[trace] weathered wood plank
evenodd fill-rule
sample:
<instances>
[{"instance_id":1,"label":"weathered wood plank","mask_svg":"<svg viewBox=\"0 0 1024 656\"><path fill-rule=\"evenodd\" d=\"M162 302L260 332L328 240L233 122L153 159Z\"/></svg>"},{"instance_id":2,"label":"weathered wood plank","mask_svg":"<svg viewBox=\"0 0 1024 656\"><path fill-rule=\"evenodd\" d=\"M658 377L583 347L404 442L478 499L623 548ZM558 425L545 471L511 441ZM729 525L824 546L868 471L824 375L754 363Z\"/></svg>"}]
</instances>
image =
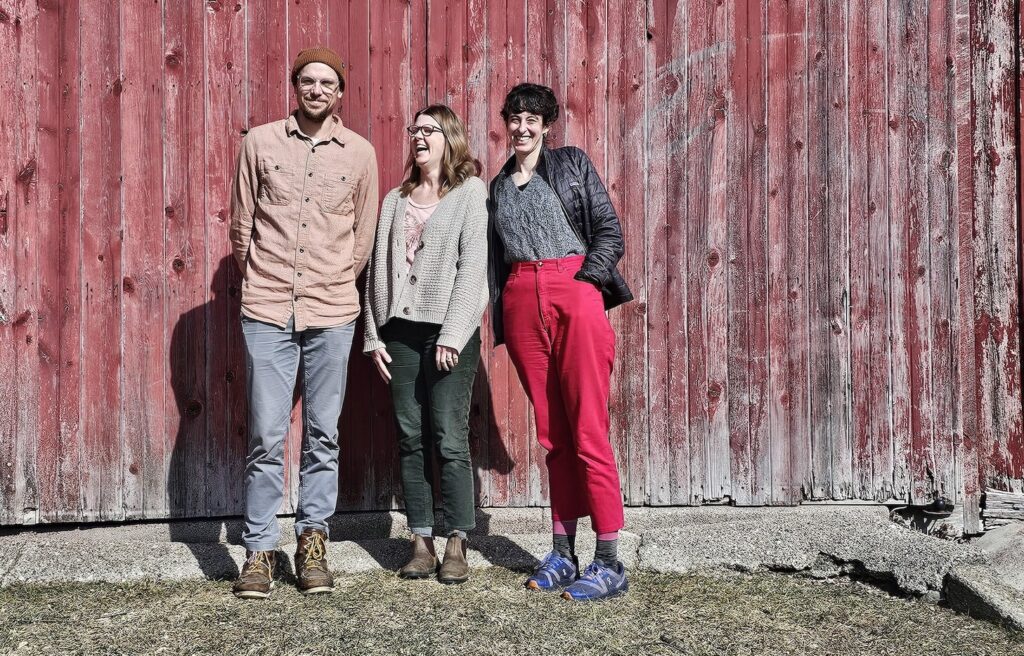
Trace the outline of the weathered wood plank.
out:
<instances>
[{"instance_id":1,"label":"weathered wood plank","mask_svg":"<svg viewBox=\"0 0 1024 656\"><path fill-rule=\"evenodd\" d=\"M985 223L976 234L987 239L982 243L976 242L976 261L983 283L976 287L976 333L980 339L982 407L990 425L982 424L979 455L983 463L982 479L991 487L1009 486L1013 477L1019 485L1023 466L1019 458L1024 451L1021 409L1020 321L1018 255L1019 248L1017 190L1018 178L1016 124L1020 107L1017 97L1019 89L1017 26L1017 4L1010 0L999 0L977 10L980 19L974 24L979 36L987 39L988 46L984 56L976 60L977 71L985 77L975 77L975 105L977 112L976 159L977 201L984 210L977 214Z\"/></svg>"},{"instance_id":2,"label":"weathered wood plank","mask_svg":"<svg viewBox=\"0 0 1024 656\"><path fill-rule=\"evenodd\" d=\"M290 63L286 61L287 30L286 25L285 0L246 0L247 24L247 52L248 128L276 120L285 115L290 101L290 84L288 78Z\"/></svg>"},{"instance_id":3,"label":"weathered wood plank","mask_svg":"<svg viewBox=\"0 0 1024 656\"><path fill-rule=\"evenodd\" d=\"M356 326L352 353L349 360L348 383L339 424L339 508L368 510L375 507L372 500L377 472L373 448L374 441L388 439L392 434L386 432L393 426L389 393L369 359L362 355L362 322ZM376 125L373 120L376 104L370 44L377 36L370 31L370 0L348 3L346 16L331 14L331 26L344 25L344 29L332 29L333 43L346 63L346 88L341 101L341 114L345 125L371 141L376 147L379 176L387 166L401 165L383 152L377 142ZM382 507L391 508L391 494L400 495L400 488L386 490L390 498ZM388 192L381 176L380 193ZM332 12L340 10L339 5L332 3Z\"/></svg>"},{"instance_id":4,"label":"weathered wood plank","mask_svg":"<svg viewBox=\"0 0 1024 656\"><path fill-rule=\"evenodd\" d=\"M908 229L909 175L907 78L908 72L908 52L904 46L907 28L906 2L889 3L888 21L888 86L887 90L889 114L888 151L888 194L889 232L891 264L887 282L891 306L891 340L892 394L891 398L893 461L893 498L910 501L911 414L910 361L907 311L908 295L907 261L908 255L906 234Z\"/></svg>"},{"instance_id":5,"label":"weathered wood plank","mask_svg":"<svg viewBox=\"0 0 1024 656\"><path fill-rule=\"evenodd\" d=\"M60 280L60 338L58 408L61 447L59 453L57 497L54 504L57 510L49 518L55 521L69 521L81 518L82 470L84 439L81 422L83 338L81 312L82 259L81 240L83 216L81 201L81 135L78 129L81 119L81 88L79 74L81 63L81 2L74 1L62 4L59 30L61 47L59 58L62 81L60 111L62 130L61 154L58 192L61 230L58 244Z\"/></svg>"},{"instance_id":6,"label":"weathered wood plank","mask_svg":"<svg viewBox=\"0 0 1024 656\"><path fill-rule=\"evenodd\" d=\"M867 33L868 8L865 0L850 0L848 79L849 96L848 113L850 159L849 166L850 276L850 329L852 376L852 408L851 425L853 442L852 465L854 487L852 493L855 498L869 497L871 472L873 399L872 395L871 324L872 312L870 290L870 219L868 207L869 162L872 152L868 142L868 123L872 107L869 97L872 87L868 71L868 54Z\"/></svg>"},{"instance_id":7,"label":"weathered wood plank","mask_svg":"<svg viewBox=\"0 0 1024 656\"><path fill-rule=\"evenodd\" d=\"M163 178L162 140L154 136L160 134L163 108L161 82L163 63L162 30L151 28L162 23L161 6L151 3L124 3L122 7L121 24L126 35L121 54L123 89L121 95L122 167L124 222L123 275L121 280L124 339L122 355L124 363L121 421L124 443L123 459L124 503L127 516L133 518L165 516L167 510L164 430L165 372L164 255L163 205L161 195L152 192L161 187Z\"/></svg>"},{"instance_id":8,"label":"weathered wood plank","mask_svg":"<svg viewBox=\"0 0 1024 656\"><path fill-rule=\"evenodd\" d=\"M204 63L203 6L190 3L166 5L164 15L164 106L163 195L164 217L165 333L169 338L167 349L169 385L164 386L169 395L164 401L167 445L167 497L170 516L202 516L206 510L206 419L207 405L205 336L207 328L205 305L206 291L205 253L206 249L204 179L191 173L205 169L204 136Z\"/></svg>"},{"instance_id":9,"label":"weathered wood plank","mask_svg":"<svg viewBox=\"0 0 1024 656\"><path fill-rule=\"evenodd\" d=\"M727 3L728 27L735 49L729 61L726 96L733 118L727 128L726 179L730 201L726 204L727 274L727 351L729 451L732 480L731 499L738 505L753 505L750 420L751 401L750 378L750 314L753 310L749 302L753 282L750 278L750 236L748 232L748 217L757 210L751 206L751 179L752 145L748 140L750 113L747 93L750 40L748 20L750 15L757 10L742 2Z\"/></svg>"},{"instance_id":10,"label":"weathered wood plank","mask_svg":"<svg viewBox=\"0 0 1024 656\"><path fill-rule=\"evenodd\" d=\"M930 242L927 175L925 168L919 164L928 160L926 140L929 102L927 92L927 15L922 5L907 4L905 43L908 51L907 86L907 113L906 117L908 184L906 239L907 259L901 264L905 268L906 294L904 311L906 318L910 396L910 424L911 432L910 457L911 499L913 503L926 504L930 502L933 491L926 472L934 465L931 449L934 426L934 412L931 367L932 362L930 277L928 257Z\"/></svg>"},{"instance_id":11,"label":"weathered wood plank","mask_svg":"<svg viewBox=\"0 0 1024 656\"><path fill-rule=\"evenodd\" d=\"M59 415L61 362L60 344L62 327L61 280L61 264L60 251L62 224L60 210L63 130L62 85L73 74L62 69L60 60L63 44L61 34L61 16L58 6L42 6L36 19L38 28L36 103L50 109L38 115L37 177L38 181L36 199L38 218L35 229L37 237L38 321L39 388L37 398L39 422L35 485L38 493L38 511L36 519L45 521L60 513L63 484L59 472L64 451L74 446L63 444Z\"/></svg>"},{"instance_id":12,"label":"weathered wood plank","mask_svg":"<svg viewBox=\"0 0 1024 656\"><path fill-rule=\"evenodd\" d=\"M868 256L869 366L869 404L871 408L868 426L870 434L869 453L870 470L862 469L857 494L862 497L883 501L893 496L892 415L892 360L890 352L890 332L891 310L888 284L891 268L890 260L888 146L887 88L874 82L885 77L887 62L886 8L879 3L868 3L866 18L866 68L867 190Z\"/></svg>"},{"instance_id":13,"label":"weathered wood plank","mask_svg":"<svg viewBox=\"0 0 1024 656\"><path fill-rule=\"evenodd\" d=\"M807 292L809 307L809 342L811 461L811 488L808 495L809 499L824 499L831 495L832 466L831 443L833 432L830 409L833 405L830 395L829 335L832 329L829 319L828 296L828 234L826 227L829 206L828 163L829 124L827 106L830 101L828 60L829 25L826 0L808 0L808 73L807 85L808 101L808 262L809 272Z\"/></svg>"},{"instance_id":14,"label":"weathered wood plank","mask_svg":"<svg viewBox=\"0 0 1024 656\"><path fill-rule=\"evenodd\" d=\"M39 222L39 147L38 126L42 110L37 101L38 70L37 53L40 39L37 3L33 0L19 0L16 10L20 17L17 67L19 84L16 91L21 109L15 128L18 132L15 159L18 170L15 187L17 193L12 197L13 213L12 229L17 277L16 306L17 316L26 319L14 326L13 334L17 356L14 376L19 382L17 390L17 430L14 468L16 472L13 512L25 523L37 523L39 503L38 492L37 456L40 434L40 368L39 333L41 325L38 270L42 244L36 227Z\"/></svg>"},{"instance_id":15,"label":"weathered wood plank","mask_svg":"<svg viewBox=\"0 0 1024 656\"><path fill-rule=\"evenodd\" d=\"M241 274L233 260L228 233L230 210L230 191L242 135L246 129L248 73L243 55L247 38L244 8L241 4L218 3L208 5L205 27L207 50L205 59L206 123L218 129L210 131L205 141L205 220L207 236L206 261L207 288L206 313L206 388L208 392L207 434L207 513L213 515L237 514L244 509L243 486L244 465L248 453L244 342L239 325Z\"/></svg>"},{"instance_id":16,"label":"weathered wood plank","mask_svg":"<svg viewBox=\"0 0 1024 656\"><path fill-rule=\"evenodd\" d=\"M765 70L766 64L766 48L765 35L766 17L764 4L747 4L745 33L747 37L744 124L746 132L747 168L745 175L748 204L746 226L748 258L744 275L747 281L748 328L748 366L747 394L750 459L749 502L761 506L771 499L771 436L768 423L769 377L768 348L768 274L766 188L767 180L767 115Z\"/></svg>"},{"instance_id":17,"label":"weathered wood plank","mask_svg":"<svg viewBox=\"0 0 1024 656\"><path fill-rule=\"evenodd\" d=\"M790 427L799 421L791 413L791 388L794 382L791 377L788 327L790 243L800 237L789 234L789 199L791 194L799 192L791 169L790 128L787 121L769 121L766 126L767 168L767 197L766 204L768 271L768 328L769 388L765 403L768 414L768 430L771 437L770 455L771 489L770 501L774 504L791 503L792 470L791 466L793 442L790 436ZM767 116L774 117L791 115L788 86L791 82L790 66L789 5L776 2L767 5L766 92Z\"/></svg>"},{"instance_id":18,"label":"weathered wood plank","mask_svg":"<svg viewBox=\"0 0 1024 656\"><path fill-rule=\"evenodd\" d=\"M707 501L726 500L733 495L733 473L731 467L730 430L730 396L728 358L728 292L729 274L726 259L728 255L728 225L731 188L729 184L729 153L732 124L739 119L729 93L735 47L731 37L729 5L707 2L707 34L691 31L691 58L699 52L708 52L712 103L709 109L711 118L707 181L708 193L706 262L709 270L704 307L704 320L706 328L708 420L709 436L705 449L707 473L705 477L703 497ZM695 179L694 184L703 184Z\"/></svg>"},{"instance_id":19,"label":"weathered wood plank","mask_svg":"<svg viewBox=\"0 0 1024 656\"><path fill-rule=\"evenodd\" d=\"M671 63L672 27L668 22L668 2L647 2L647 32L652 38L648 40L646 51L646 93L648 98L645 179L643 183L647 191L647 216L643 246L646 257L646 285L648 294L647 321L647 342L649 351L657 355L648 359L647 381L648 447L648 480L647 500L666 497L671 476L667 470L668 460L659 456L666 453L674 418L670 418L673 397L670 388L670 321L674 306L680 306L670 297L673 275L669 268L671 230L679 221L670 221L669 212L675 212L675 205L670 203L668 196L671 177L677 173L669 171L669 152L672 79ZM622 475L631 477L634 460L631 456Z\"/></svg>"},{"instance_id":20,"label":"weathered wood plank","mask_svg":"<svg viewBox=\"0 0 1024 656\"><path fill-rule=\"evenodd\" d=\"M82 427L85 446L82 467L83 493L83 519L123 519L122 447L119 420L121 361L121 236L122 222L120 176L122 168L119 95L122 89L119 66L120 38L118 5L88 0L82 2L81 32L82 54L82 134L82 208L84 217L82 236L82 309L85 358L82 363L83 393Z\"/></svg>"},{"instance_id":21,"label":"weathered wood plank","mask_svg":"<svg viewBox=\"0 0 1024 656\"><path fill-rule=\"evenodd\" d=\"M955 146L951 112L953 108L952 25L949 2L933 2L928 5L928 98L927 159L926 164L929 201L928 205L930 238L929 261L931 301L931 365L934 415L931 451L933 463L929 476L934 480L932 494L956 502L958 484L954 477L954 415L956 411L952 369L954 360L951 326L954 317L956 293L954 270L954 222L956 209L953 170Z\"/></svg>"},{"instance_id":22,"label":"weathered wood plank","mask_svg":"<svg viewBox=\"0 0 1024 656\"><path fill-rule=\"evenodd\" d=\"M648 366L646 336L648 297L644 236L647 217L646 190L636 181L645 180L645 153L634 145L644 143L646 118L649 105L644 78L647 41L645 7L639 3L626 3L617 14L620 20L610 30L610 34L619 34L623 77L617 88L617 102L622 106L624 131L621 137L624 143L617 175L612 179L611 162L605 183L618 191L619 204L615 206L621 220L626 252L620 263L620 270L630 286L636 301L611 311L610 318L616 337L615 375L611 391L611 439L616 456L626 504L642 503L648 417L645 404L636 402L644 397Z\"/></svg>"},{"instance_id":23,"label":"weathered wood plank","mask_svg":"<svg viewBox=\"0 0 1024 656\"><path fill-rule=\"evenodd\" d=\"M489 19L487 4L484 0L469 0L467 11L466 68L466 107L462 116L467 124L471 152L481 168L477 174L486 181L488 168L486 163L490 161L487 128L490 116L489 97L489 70L490 64ZM489 316L485 316L481 326L481 360L474 383L473 397L470 413L470 445L475 478L475 486L478 504L482 505L489 496L490 481L489 470L489 432L492 424L488 370L489 356L492 340L490 329ZM414 59L411 68L421 70L423 66ZM416 49L412 49L415 58Z\"/></svg>"},{"instance_id":24,"label":"weathered wood plank","mask_svg":"<svg viewBox=\"0 0 1024 656\"><path fill-rule=\"evenodd\" d=\"M13 5L2 8L6 19L0 23L0 95L11 100L0 107L0 328L3 336L0 340L0 368L15 375L4 376L0 384L0 491L3 501L0 505L0 521L6 524L17 523L21 521L15 502L19 473L15 465L18 442L18 390L17 371L18 345L15 323L24 323L28 317L21 317L17 303L18 272L15 267L17 246L18 165L17 158L18 140L23 137L19 132L19 119L25 109L19 101L18 61L20 41L19 21Z\"/></svg>"},{"instance_id":25,"label":"weathered wood plank","mask_svg":"<svg viewBox=\"0 0 1024 656\"><path fill-rule=\"evenodd\" d=\"M679 457L688 460L690 471L689 496L679 502L700 504L706 492L709 406L706 304L709 269L708 233L709 223L709 200L712 130L723 114L719 106L713 76L714 57L726 57L725 48L712 48L713 9L709 2L688 2L686 6L685 31L681 38L685 40L686 77L680 89L686 118L684 136L686 144L684 165L685 213L686 221L683 228L687 249L683 254L686 277L686 353L688 364L686 371L690 389L686 411L688 420L685 426L690 449Z\"/></svg>"},{"instance_id":26,"label":"weathered wood plank","mask_svg":"<svg viewBox=\"0 0 1024 656\"><path fill-rule=\"evenodd\" d=\"M791 478L789 494L784 497L790 503L796 503L811 495L812 488L809 368L808 236L810 232L808 209L809 188L808 153L808 101L807 86L808 56L807 33L807 9L805 0L795 0L788 3L788 22L787 55L789 74L787 80L787 149L790 159L791 182L788 186L787 205L788 210L787 231L789 236L787 273L788 393L790 416L789 427Z\"/></svg>"},{"instance_id":27,"label":"weathered wood plank","mask_svg":"<svg viewBox=\"0 0 1024 656\"><path fill-rule=\"evenodd\" d=\"M668 271L665 322L667 372L666 377L667 412L662 412L652 402L648 403L649 438L648 497L651 504L685 504L691 501L693 475L690 459L695 444L703 448L703 435L694 441L688 430L691 396L703 394L704 384L692 384L689 377L688 333L690 260L686 255L689 249L686 225L687 209L686 201L689 179L690 117L685 99L690 71L687 32L688 28L685 2L667 2L660 31L662 53L657 56L665 89L648 113L667 113L665 210L666 214L665 266ZM667 427L659 441L653 426L658 415L667 417ZM648 356L648 386L653 386L652 372L659 358ZM652 206L648 216L657 216Z\"/></svg>"}]
</instances>

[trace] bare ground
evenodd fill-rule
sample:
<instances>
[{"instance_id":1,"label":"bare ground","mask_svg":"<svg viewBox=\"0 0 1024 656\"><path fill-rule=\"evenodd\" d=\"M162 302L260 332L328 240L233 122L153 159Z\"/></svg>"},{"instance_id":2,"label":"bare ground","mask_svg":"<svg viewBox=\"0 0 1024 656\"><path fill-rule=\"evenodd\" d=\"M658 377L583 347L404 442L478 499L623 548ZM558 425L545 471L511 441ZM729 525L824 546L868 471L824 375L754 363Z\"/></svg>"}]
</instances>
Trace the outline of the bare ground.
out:
<instances>
[{"instance_id":1,"label":"bare ground","mask_svg":"<svg viewBox=\"0 0 1024 656\"><path fill-rule=\"evenodd\" d=\"M334 596L306 598L282 580L270 600L241 602L230 595L230 582L16 586L0 590L0 654L283 654L287 655L354 654L653 654L657 655L794 654L1021 655L1024 651L1024 639L999 627L927 603L896 598L870 586L845 580L820 582L778 574L721 573L680 576L634 573L631 592L621 599L577 605L548 594L531 593L521 588L522 573L493 568L475 572L473 580L461 586L444 586L432 581L404 582L390 572L340 577Z\"/></svg>"}]
</instances>

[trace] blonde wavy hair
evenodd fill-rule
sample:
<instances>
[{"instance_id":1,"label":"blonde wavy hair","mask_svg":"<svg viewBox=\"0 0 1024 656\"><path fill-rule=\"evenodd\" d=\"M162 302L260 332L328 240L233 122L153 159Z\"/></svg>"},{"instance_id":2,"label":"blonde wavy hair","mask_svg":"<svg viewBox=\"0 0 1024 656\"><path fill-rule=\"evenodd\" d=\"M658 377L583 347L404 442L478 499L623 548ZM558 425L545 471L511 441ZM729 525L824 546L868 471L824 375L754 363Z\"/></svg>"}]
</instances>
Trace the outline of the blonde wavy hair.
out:
<instances>
[{"instance_id":1,"label":"blonde wavy hair","mask_svg":"<svg viewBox=\"0 0 1024 656\"><path fill-rule=\"evenodd\" d=\"M478 173L478 168L470 152L466 128L464 123L451 108L442 104L433 104L418 111L414 117L414 122L422 115L431 116L441 128L446 142L446 147L441 162L439 198ZM406 161L407 176L400 186L400 196L408 196L420 182L420 169L415 163L413 155L410 151Z\"/></svg>"}]
</instances>

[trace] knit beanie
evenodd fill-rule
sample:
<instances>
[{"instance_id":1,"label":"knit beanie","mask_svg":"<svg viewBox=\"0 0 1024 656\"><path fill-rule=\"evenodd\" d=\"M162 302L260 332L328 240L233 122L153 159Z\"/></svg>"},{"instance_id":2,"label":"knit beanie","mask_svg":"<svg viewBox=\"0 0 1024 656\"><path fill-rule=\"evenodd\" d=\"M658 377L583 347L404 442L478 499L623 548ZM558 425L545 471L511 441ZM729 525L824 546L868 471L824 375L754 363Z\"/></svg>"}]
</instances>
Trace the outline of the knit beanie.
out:
<instances>
[{"instance_id":1,"label":"knit beanie","mask_svg":"<svg viewBox=\"0 0 1024 656\"><path fill-rule=\"evenodd\" d=\"M340 83L339 90L344 91L345 86L344 65L339 55L333 50L325 46L317 46L305 49L299 52L293 64L291 72L291 80L294 85L302 68L310 63L317 62L325 64L335 70L338 75Z\"/></svg>"}]
</instances>

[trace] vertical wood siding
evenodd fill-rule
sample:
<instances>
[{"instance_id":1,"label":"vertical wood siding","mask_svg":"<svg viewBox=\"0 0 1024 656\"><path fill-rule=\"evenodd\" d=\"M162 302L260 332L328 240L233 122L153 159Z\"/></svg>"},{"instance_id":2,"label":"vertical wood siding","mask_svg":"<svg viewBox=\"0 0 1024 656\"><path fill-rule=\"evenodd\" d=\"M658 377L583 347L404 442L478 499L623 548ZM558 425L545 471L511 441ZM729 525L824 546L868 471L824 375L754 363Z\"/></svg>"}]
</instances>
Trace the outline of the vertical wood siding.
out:
<instances>
[{"instance_id":1,"label":"vertical wood siding","mask_svg":"<svg viewBox=\"0 0 1024 656\"><path fill-rule=\"evenodd\" d=\"M622 218L627 250L621 268L638 299L609 314L617 335L611 431L627 504L792 504L809 499L871 499L926 504L942 496L962 507L968 530L976 530L984 487L1020 490L1024 476L1020 350L1020 13L1015 0L761 0L464 0L268 0L149 2L0 0L0 524L239 514L247 412L238 315L240 280L228 249L229 187L241 136L252 126L283 117L293 105L287 69L300 48L323 41L341 52L349 75L340 115L377 148L382 194L402 180L407 143L402 128L426 102L446 102L468 121L472 148L489 179L509 153L499 112L506 89L525 79L552 85L564 105L551 141L582 146L592 157ZM545 504L543 452L536 443L531 411L504 350L486 348L470 418L479 502L486 507ZM352 360L341 430L341 509L383 509L402 504L387 390L358 353ZM295 507L301 417L297 404L291 419L285 512Z\"/></svg>"}]
</instances>

